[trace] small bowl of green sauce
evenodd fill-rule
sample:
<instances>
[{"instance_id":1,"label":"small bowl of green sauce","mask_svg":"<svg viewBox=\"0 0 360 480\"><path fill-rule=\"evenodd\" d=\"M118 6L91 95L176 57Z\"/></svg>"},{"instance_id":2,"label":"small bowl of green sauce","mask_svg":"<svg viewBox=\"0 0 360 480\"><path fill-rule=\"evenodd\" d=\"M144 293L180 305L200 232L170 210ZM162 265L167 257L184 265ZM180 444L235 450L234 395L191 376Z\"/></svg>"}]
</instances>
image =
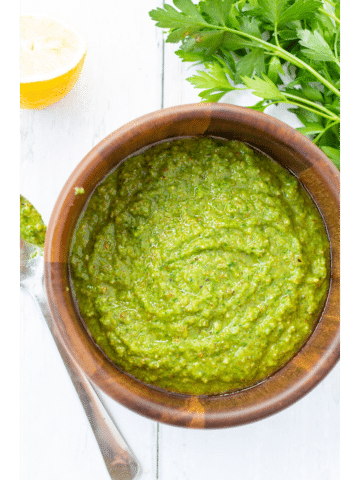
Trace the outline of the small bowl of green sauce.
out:
<instances>
[{"instance_id":1,"label":"small bowl of green sauce","mask_svg":"<svg viewBox=\"0 0 360 480\"><path fill-rule=\"evenodd\" d=\"M91 379L114 399L137 412L159 421L192 428L216 428L242 424L263 418L290 405L313 388L335 364L339 356L339 253L339 174L329 160L313 143L280 121L252 110L223 104L196 104L167 109L147 115L121 128L105 139L87 155L72 174L60 195L49 224L45 248L46 287L53 316L59 328L59 336Z\"/></svg>"}]
</instances>

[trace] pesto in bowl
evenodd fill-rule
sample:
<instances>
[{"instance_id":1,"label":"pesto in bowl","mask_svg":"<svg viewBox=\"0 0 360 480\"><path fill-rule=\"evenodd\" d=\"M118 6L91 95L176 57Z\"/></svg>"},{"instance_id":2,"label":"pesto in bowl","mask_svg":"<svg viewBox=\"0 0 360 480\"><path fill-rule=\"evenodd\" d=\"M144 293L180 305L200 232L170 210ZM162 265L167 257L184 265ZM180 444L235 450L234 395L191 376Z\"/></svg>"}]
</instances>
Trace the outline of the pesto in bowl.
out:
<instances>
[{"instance_id":1,"label":"pesto in bowl","mask_svg":"<svg viewBox=\"0 0 360 480\"><path fill-rule=\"evenodd\" d=\"M81 315L95 341L112 361L122 369L142 381L171 391L192 394L215 394L249 387L274 373L292 357L311 334L325 301L329 284L329 244L322 218L312 200L293 175L278 164L238 141L223 141L205 137L167 141L126 160L95 189L78 222L70 254L70 266L74 292Z\"/></svg>"}]
</instances>

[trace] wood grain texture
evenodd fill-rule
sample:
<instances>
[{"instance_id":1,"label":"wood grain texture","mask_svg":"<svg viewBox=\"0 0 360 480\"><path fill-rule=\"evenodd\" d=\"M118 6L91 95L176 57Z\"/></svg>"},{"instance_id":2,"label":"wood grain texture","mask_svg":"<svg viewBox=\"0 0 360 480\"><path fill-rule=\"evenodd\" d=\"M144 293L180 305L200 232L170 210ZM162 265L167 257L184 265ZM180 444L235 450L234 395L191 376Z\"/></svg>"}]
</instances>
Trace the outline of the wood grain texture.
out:
<instances>
[{"instance_id":1,"label":"wood grain texture","mask_svg":"<svg viewBox=\"0 0 360 480\"><path fill-rule=\"evenodd\" d=\"M268 416L290 405L307 393L330 371L339 358L339 278L338 274L339 254L338 248L339 208L338 172L321 151L311 142L290 127L271 117L251 110L224 104L194 104L157 111L139 118L114 132L98 144L84 159L75 170L66 183L55 206L50 222L45 247L45 267L47 292L53 316L59 330L59 336L91 379L110 396L124 405L141 414L161 422L193 428L219 428L248 423ZM67 264L71 239L77 220L88 197L101 178L122 160L142 147L167 138L200 134L213 135L243 140L265 152L293 171L303 182L317 202L330 236L333 276L326 305L321 318L310 339L290 362L278 372L260 384L242 391L222 396L200 397L174 394L143 384L114 366L102 353L92 341L76 312L68 290L69 281ZM74 196L74 186L85 188L85 195Z\"/></svg>"}]
</instances>

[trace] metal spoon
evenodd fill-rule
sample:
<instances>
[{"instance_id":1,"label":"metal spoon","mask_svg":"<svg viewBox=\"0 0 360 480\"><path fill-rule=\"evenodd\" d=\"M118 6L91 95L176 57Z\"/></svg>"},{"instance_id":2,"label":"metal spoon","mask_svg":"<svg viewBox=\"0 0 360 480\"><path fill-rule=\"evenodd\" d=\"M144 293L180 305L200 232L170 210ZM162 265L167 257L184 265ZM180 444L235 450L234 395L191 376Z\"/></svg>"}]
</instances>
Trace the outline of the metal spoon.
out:
<instances>
[{"instance_id":1,"label":"metal spoon","mask_svg":"<svg viewBox=\"0 0 360 480\"><path fill-rule=\"evenodd\" d=\"M51 317L44 290L44 262L39 248L20 239L20 262L21 266L20 281L21 288L28 290L38 305L50 329L57 347L80 399L97 441L105 463L112 480L131 480L140 475L140 466L104 407L93 386L67 350L57 339L56 328Z\"/></svg>"}]
</instances>

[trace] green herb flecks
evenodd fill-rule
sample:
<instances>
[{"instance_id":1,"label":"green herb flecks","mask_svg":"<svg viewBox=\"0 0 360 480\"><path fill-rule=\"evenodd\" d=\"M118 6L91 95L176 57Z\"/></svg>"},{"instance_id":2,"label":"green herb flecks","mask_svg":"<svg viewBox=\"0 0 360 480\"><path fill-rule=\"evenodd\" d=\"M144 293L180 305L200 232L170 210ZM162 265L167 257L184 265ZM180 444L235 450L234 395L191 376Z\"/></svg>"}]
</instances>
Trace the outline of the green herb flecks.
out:
<instances>
[{"instance_id":1,"label":"green herb flecks","mask_svg":"<svg viewBox=\"0 0 360 480\"><path fill-rule=\"evenodd\" d=\"M44 246L46 230L46 226L43 221L41 216L31 203L24 197L20 194L20 237L25 241L41 248L45 247Z\"/></svg>"},{"instance_id":2,"label":"green herb flecks","mask_svg":"<svg viewBox=\"0 0 360 480\"><path fill-rule=\"evenodd\" d=\"M159 28L168 29L167 42L174 43L182 42L180 48L176 53L185 62L194 62L205 66L205 71L199 71L187 80L193 85L202 90L199 95L205 102L217 102L229 91L251 89L261 100L250 108L263 112L268 106L284 103L294 105L291 109L305 126L298 130L315 142L339 169L340 143L340 0L204 0L195 5L192 0L173 0L175 8L167 4L150 12L151 17ZM291 76L291 81L284 81L284 66Z\"/></svg>"},{"instance_id":3,"label":"green herb flecks","mask_svg":"<svg viewBox=\"0 0 360 480\"><path fill-rule=\"evenodd\" d=\"M95 341L111 360L126 372L143 381L171 391L196 395L223 393L252 385L272 374L292 357L311 333L326 296L329 283L329 244L321 216L310 198L294 176L270 159L256 153L243 143L236 141L219 141L206 137L173 140L157 145L123 163L96 187L76 226L69 261L74 291L80 312Z\"/></svg>"}]
</instances>

